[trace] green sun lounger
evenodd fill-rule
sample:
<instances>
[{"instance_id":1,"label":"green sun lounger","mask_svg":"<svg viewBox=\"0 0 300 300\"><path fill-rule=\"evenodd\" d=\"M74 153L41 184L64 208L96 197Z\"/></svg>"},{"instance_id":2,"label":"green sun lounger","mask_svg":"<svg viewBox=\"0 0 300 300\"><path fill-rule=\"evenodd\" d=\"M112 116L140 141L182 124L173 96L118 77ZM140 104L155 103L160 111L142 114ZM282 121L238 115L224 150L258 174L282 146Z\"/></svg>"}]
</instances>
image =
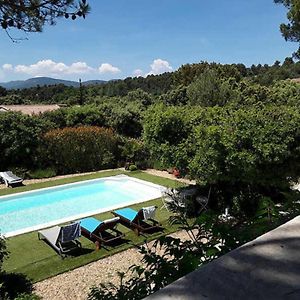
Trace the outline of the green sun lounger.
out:
<instances>
[{"instance_id":1,"label":"green sun lounger","mask_svg":"<svg viewBox=\"0 0 300 300\"><path fill-rule=\"evenodd\" d=\"M125 235L115 228L121 219L117 217L101 221L92 217L88 217L80 220L81 231L82 235L95 243L96 249L100 249L103 244L108 244L120 239Z\"/></svg>"},{"instance_id":2,"label":"green sun lounger","mask_svg":"<svg viewBox=\"0 0 300 300\"><path fill-rule=\"evenodd\" d=\"M154 215L157 208L156 206L149 206L151 207L146 207L141 209L138 211L135 210L130 208L125 208L113 211L112 213L116 216L120 218L120 223L125 226L132 229L138 236L140 233L144 233L158 229L162 229L161 224L160 226L159 222L154 219Z\"/></svg>"},{"instance_id":3,"label":"green sun lounger","mask_svg":"<svg viewBox=\"0 0 300 300\"><path fill-rule=\"evenodd\" d=\"M64 226L55 226L38 232L38 238L46 241L52 248L58 252L61 257L64 257L71 252L81 247L81 243L77 240L81 235L81 228L79 222L75 222Z\"/></svg>"}]
</instances>

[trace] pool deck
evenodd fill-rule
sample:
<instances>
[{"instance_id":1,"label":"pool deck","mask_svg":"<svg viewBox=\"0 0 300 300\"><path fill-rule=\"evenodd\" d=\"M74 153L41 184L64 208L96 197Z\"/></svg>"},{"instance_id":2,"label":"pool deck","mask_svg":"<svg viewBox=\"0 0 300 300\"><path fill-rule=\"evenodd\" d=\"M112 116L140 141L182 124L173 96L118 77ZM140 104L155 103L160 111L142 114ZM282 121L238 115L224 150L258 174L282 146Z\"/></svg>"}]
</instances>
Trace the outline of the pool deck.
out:
<instances>
[{"instance_id":1,"label":"pool deck","mask_svg":"<svg viewBox=\"0 0 300 300\"><path fill-rule=\"evenodd\" d=\"M246 244L176 281L165 288L146 298L148 300L171 300L232 299L241 299L245 300L256 299L300 299L300 215L292 220Z\"/></svg>"}]
</instances>

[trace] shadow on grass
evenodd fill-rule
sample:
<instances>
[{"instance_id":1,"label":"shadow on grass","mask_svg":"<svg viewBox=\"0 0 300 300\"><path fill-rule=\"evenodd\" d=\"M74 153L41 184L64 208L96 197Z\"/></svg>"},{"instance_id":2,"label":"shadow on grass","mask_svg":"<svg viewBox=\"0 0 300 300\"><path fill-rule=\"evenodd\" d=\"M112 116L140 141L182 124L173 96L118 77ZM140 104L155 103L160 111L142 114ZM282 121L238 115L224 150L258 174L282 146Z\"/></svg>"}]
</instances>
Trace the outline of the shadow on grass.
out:
<instances>
[{"instance_id":1,"label":"shadow on grass","mask_svg":"<svg viewBox=\"0 0 300 300\"><path fill-rule=\"evenodd\" d=\"M19 273L5 273L5 272L0 274L0 284L2 284L2 286L0 290L0 299L3 299L5 296L9 298L7 299L12 299L16 298L18 294L24 293L28 293L29 294L32 292L33 288L31 281L26 277L26 275Z\"/></svg>"},{"instance_id":2,"label":"shadow on grass","mask_svg":"<svg viewBox=\"0 0 300 300\"><path fill-rule=\"evenodd\" d=\"M73 257L77 257L88 254L94 251L93 249L85 248L79 248L71 252L70 253L68 256Z\"/></svg>"},{"instance_id":3,"label":"shadow on grass","mask_svg":"<svg viewBox=\"0 0 300 300\"><path fill-rule=\"evenodd\" d=\"M125 238L121 238L107 243L103 246L108 246L112 248L119 247L125 244L128 244L132 241L130 240Z\"/></svg>"},{"instance_id":4,"label":"shadow on grass","mask_svg":"<svg viewBox=\"0 0 300 300\"><path fill-rule=\"evenodd\" d=\"M165 229L162 227L157 227L149 229L146 231L141 233L142 236L147 237L148 237L153 234L158 233L163 233Z\"/></svg>"}]
</instances>

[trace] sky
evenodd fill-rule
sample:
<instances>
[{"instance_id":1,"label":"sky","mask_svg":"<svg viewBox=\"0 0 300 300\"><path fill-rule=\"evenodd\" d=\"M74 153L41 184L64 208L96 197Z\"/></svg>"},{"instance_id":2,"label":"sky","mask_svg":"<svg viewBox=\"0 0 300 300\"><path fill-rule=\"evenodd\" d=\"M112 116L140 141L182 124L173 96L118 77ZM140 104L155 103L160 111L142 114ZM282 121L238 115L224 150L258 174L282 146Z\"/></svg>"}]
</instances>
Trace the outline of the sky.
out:
<instances>
[{"instance_id":1,"label":"sky","mask_svg":"<svg viewBox=\"0 0 300 300\"><path fill-rule=\"evenodd\" d=\"M56 26L46 26L42 33L25 34L19 31L9 32L14 38L28 38L15 44L9 39L4 31L0 29L0 81L21 80L41 76L72 80L84 80L97 79L106 80L163 73L176 70L183 64L205 61L223 63L242 63L249 67L253 64L272 64L277 60L282 61L297 49L297 43L285 42L279 30L280 23L286 22L286 9L281 5L274 4L273 0L150 0L88 0L92 10L85 20L81 18L74 20L58 19Z\"/></svg>"}]
</instances>

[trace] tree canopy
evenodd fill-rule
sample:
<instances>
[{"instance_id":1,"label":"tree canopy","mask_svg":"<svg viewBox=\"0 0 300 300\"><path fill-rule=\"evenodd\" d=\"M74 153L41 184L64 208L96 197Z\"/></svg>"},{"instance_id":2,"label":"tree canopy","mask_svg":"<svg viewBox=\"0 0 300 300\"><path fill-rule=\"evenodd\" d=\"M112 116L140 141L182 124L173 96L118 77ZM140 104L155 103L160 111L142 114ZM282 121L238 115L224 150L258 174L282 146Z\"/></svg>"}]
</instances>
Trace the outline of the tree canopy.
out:
<instances>
[{"instance_id":1,"label":"tree canopy","mask_svg":"<svg viewBox=\"0 0 300 300\"><path fill-rule=\"evenodd\" d=\"M85 0L54 0L50 1L46 0L22 0L18 1L12 0L0 0L0 24L3 29L7 31L10 28L16 28L28 32L41 32L45 24L54 25L57 19L60 17L70 18L74 20L78 17L83 17L84 19L89 10L89 6Z\"/></svg>"},{"instance_id":2,"label":"tree canopy","mask_svg":"<svg viewBox=\"0 0 300 300\"><path fill-rule=\"evenodd\" d=\"M287 24L282 24L280 25L280 29L285 40L295 42L300 42L300 0L274 0L276 4L277 3L283 4L288 10L287 17L289 21ZM300 45L299 47L296 53L295 52L296 57L300 58Z\"/></svg>"}]
</instances>

